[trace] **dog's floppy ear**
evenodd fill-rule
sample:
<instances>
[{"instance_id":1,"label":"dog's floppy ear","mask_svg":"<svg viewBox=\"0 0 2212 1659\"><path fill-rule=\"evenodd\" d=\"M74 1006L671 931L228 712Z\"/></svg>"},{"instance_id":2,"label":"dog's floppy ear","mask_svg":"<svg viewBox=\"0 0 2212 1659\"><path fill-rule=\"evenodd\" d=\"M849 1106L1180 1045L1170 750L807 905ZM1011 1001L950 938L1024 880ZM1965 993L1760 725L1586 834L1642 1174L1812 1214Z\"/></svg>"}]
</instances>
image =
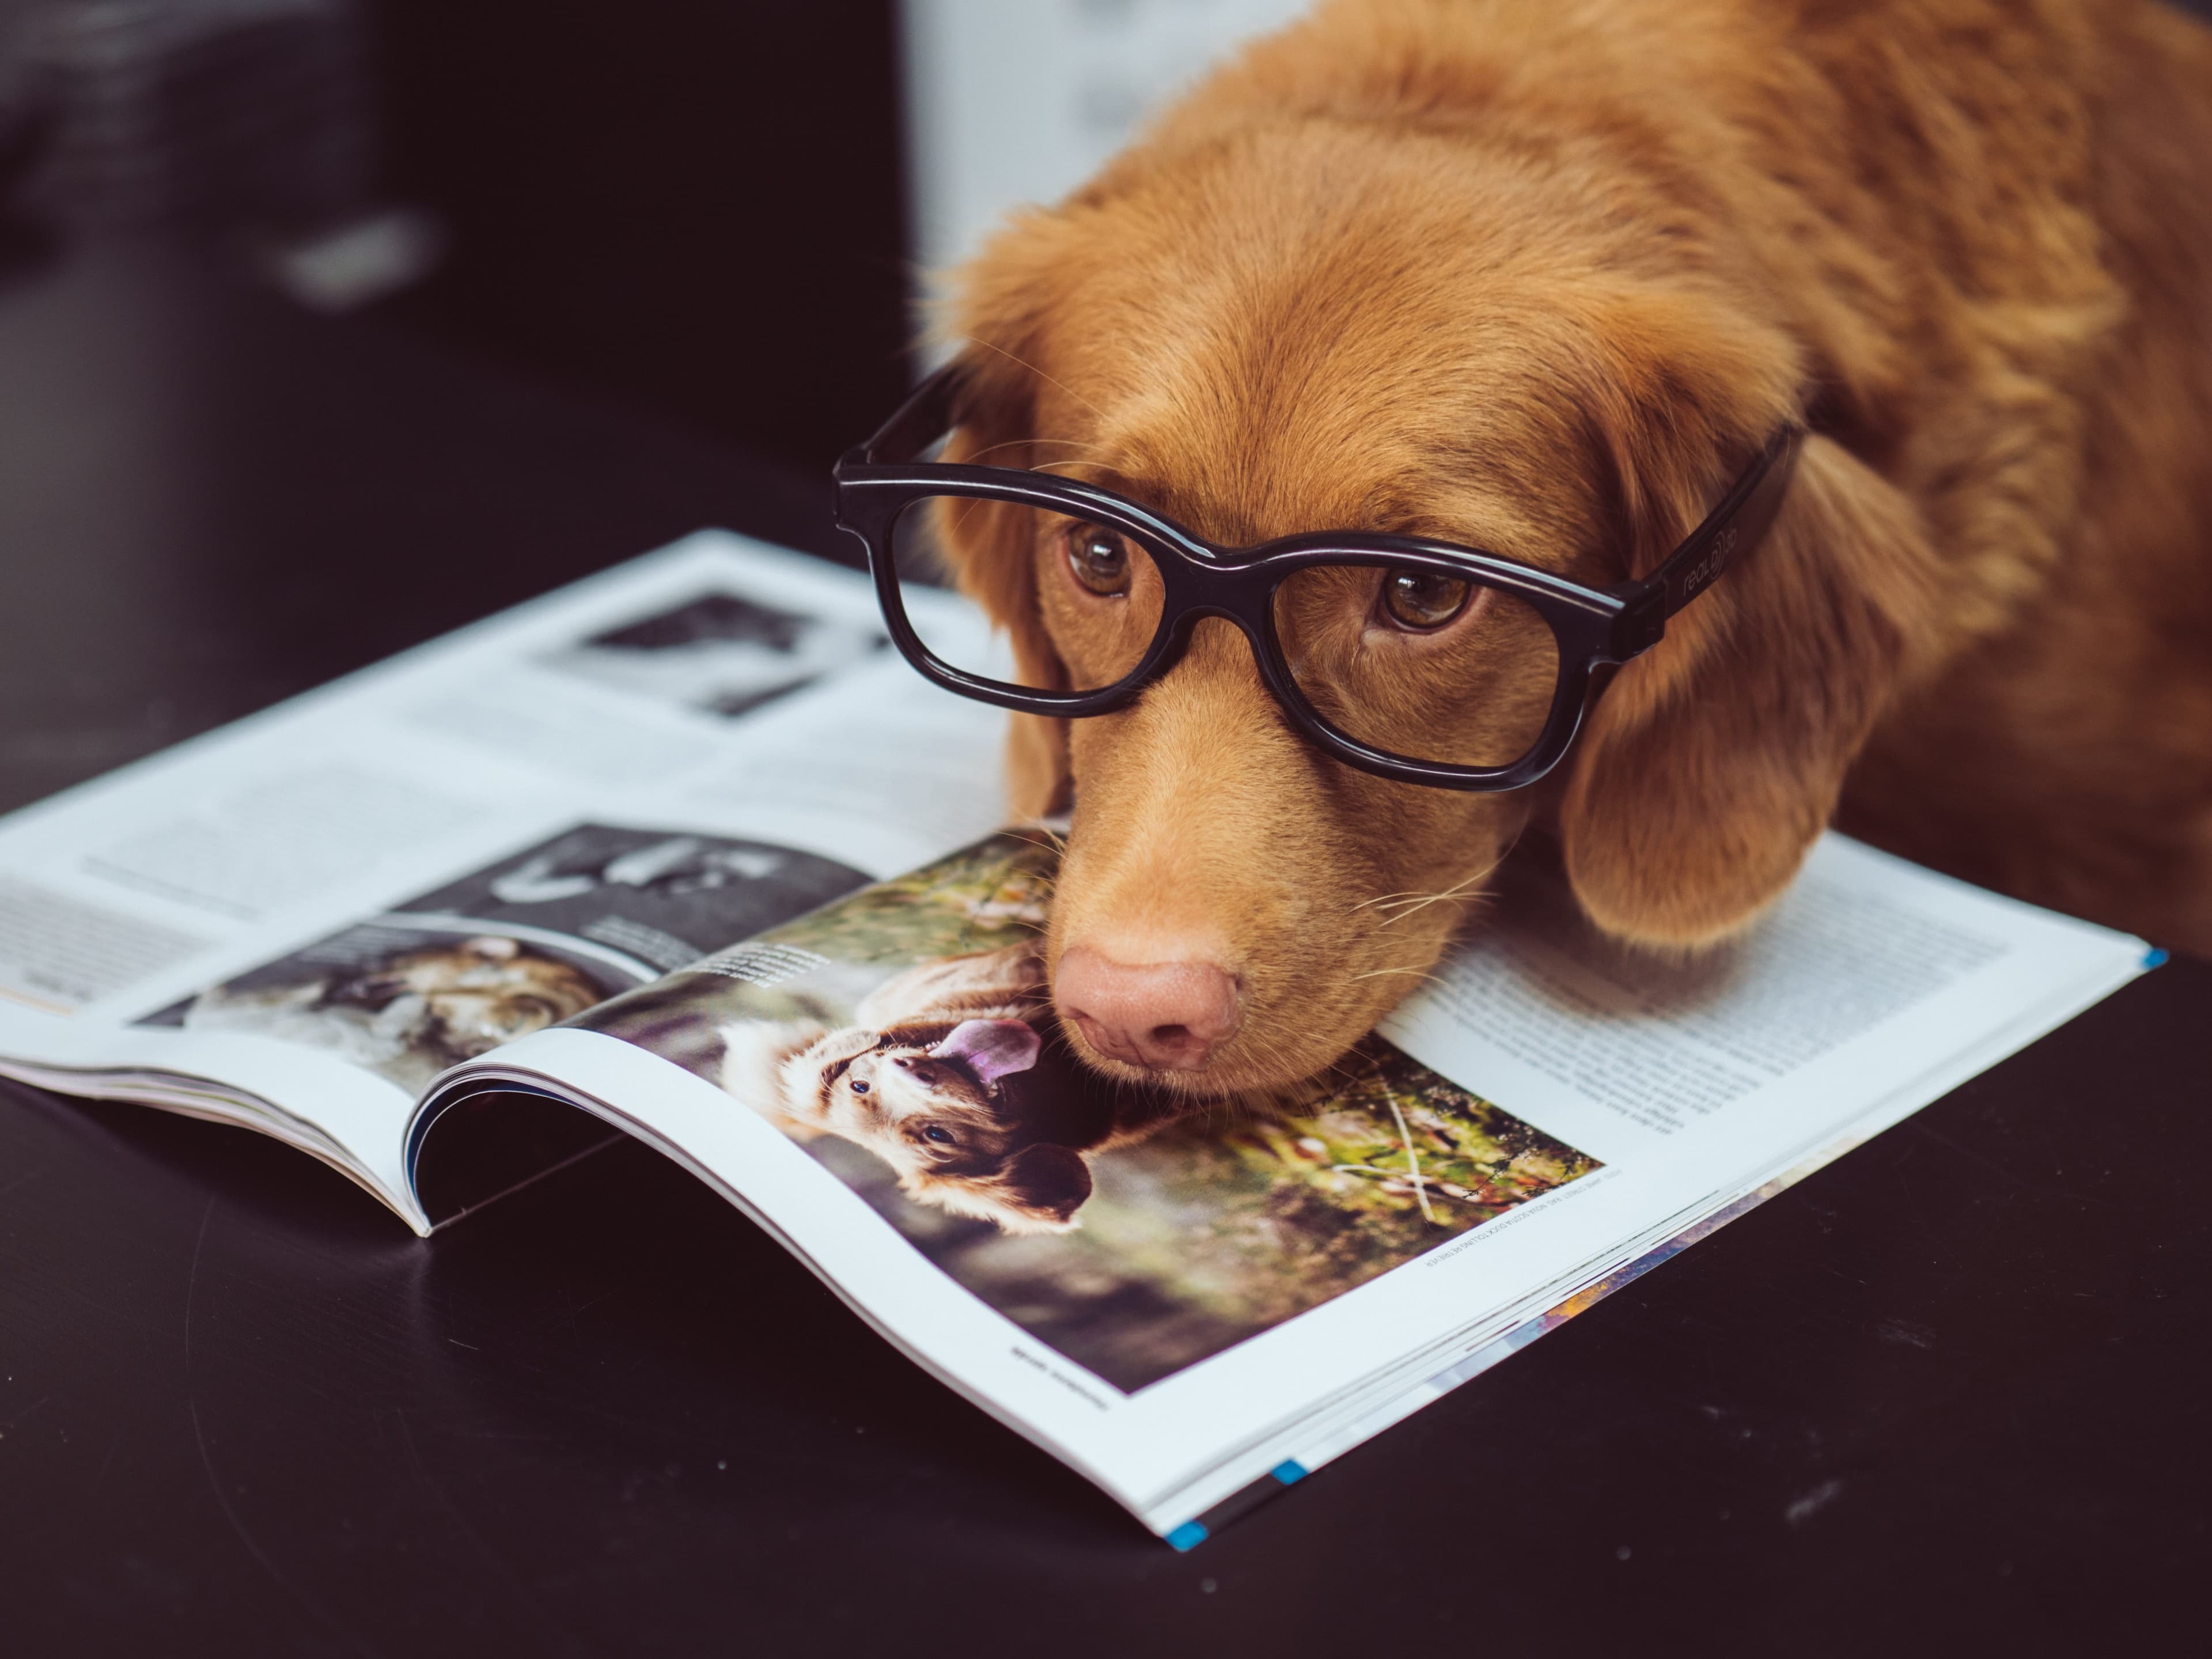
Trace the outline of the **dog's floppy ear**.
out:
<instances>
[{"instance_id":1,"label":"dog's floppy ear","mask_svg":"<svg viewBox=\"0 0 2212 1659\"><path fill-rule=\"evenodd\" d=\"M1024 685L1064 689L1068 678L1044 629L1038 605L1030 514L1006 503L940 501L933 507L936 544L942 549L960 589L980 605L1010 637L1018 678ZM975 375L966 386L958 428L944 453L945 461L1020 468L1030 465L1028 396L1001 374ZM1006 750L1008 803L1016 818L1038 817L1066 810L1072 795L1066 721L1018 713L1011 716Z\"/></svg>"},{"instance_id":2,"label":"dog's floppy ear","mask_svg":"<svg viewBox=\"0 0 2212 1659\"><path fill-rule=\"evenodd\" d=\"M948 462L1028 469L1036 465L1036 398L1042 319L1066 285L1060 276L1072 229L1057 214L1033 211L1017 216L954 276L946 331L963 343L957 357L963 380L955 432L942 457ZM938 511L934 533L960 589L979 603L1009 636L1022 682L1043 688L1065 688L1068 678L1043 628L1037 601L1031 520L1025 510L1000 503L961 503L958 512ZM1012 714L1006 751L1009 804L1016 817L1036 817L1066 811L1072 796L1066 720Z\"/></svg>"},{"instance_id":3,"label":"dog's floppy ear","mask_svg":"<svg viewBox=\"0 0 2212 1659\"><path fill-rule=\"evenodd\" d=\"M1636 942L1684 947L1717 940L1744 925L1784 890L1835 808L1844 775L1886 704L1934 653L1936 562L1923 526L1910 501L1834 441L1808 435L1779 516L1764 541L1670 622L1665 640L1620 672L1584 732L1560 805L1560 832L1568 873L1585 914L1607 932ZM1644 512L1670 537L1687 532L1704 508L1686 489L1668 504L1647 477ZM1664 553L1660 536L1639 535L1638 569Z\"/></svg>"},{"instance_id":4,"label":"dog's floppy ear","mask_svg":"<svg viewBox=\"0 0 2212 1659\"><path fill-rule=\"evenodd\" d=\"M1054 1232L1068 1231L1077 1224L1076 1212L1093 1192L1093 1180L1086 1160L1073 1148L1053 1142L1030 1145L1014 1156L1003 1174L991 1186L1004 1208L997 1218L1001 1228L1011 1232Z\"/></svg>"},{"instance_id":5,"label":"dog's floppy ear","mask_svg":"<svg viewBox=\"0 0 2212 1659\"><path fill-rule=\"evenodd\" d=\"M1076 1148L1042 1141L1020 1149L1000 1170L984 1178L947 1177L918 1174L901 1182L909 1196L954 1213L993 1222L1005 1232L1014 1234L1061 1233L1079 1225L1076 1213L1092 1194L1093 1180L1086 1160Z\"/></svg>"}]
</instances>

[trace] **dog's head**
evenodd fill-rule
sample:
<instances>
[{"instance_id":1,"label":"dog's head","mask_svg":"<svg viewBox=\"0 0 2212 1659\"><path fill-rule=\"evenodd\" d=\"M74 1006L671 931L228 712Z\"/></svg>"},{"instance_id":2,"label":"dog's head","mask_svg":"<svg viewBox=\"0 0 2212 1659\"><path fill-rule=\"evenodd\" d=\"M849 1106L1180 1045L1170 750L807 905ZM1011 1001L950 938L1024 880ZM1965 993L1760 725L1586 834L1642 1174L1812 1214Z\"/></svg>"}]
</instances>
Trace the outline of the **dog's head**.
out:
<instances>
[{"instance_id":1,"label":"dog's head","mask_svg":"<svg viewBox=\"0 0 2212 1659\"><path fill-rule=\"evenodd\" d=\"M1059 209L1017 219L959 278L951 322L969 374L951 458L1068 472L1119 490L1226 545L1328 528L1433 536L1603 585L1650 569L1828 373L1770 292L1790 273L1756 269L1703 179L1547 134L1301 115L1209 124L1204 100ZM1911 507L1834 440L1811 436L1779 521L1758 551L1674 619L1662 644L1619 674L1562 770L1532 790L1477 796L1382 781L1325 759L1287 725L1230 623L1201 621L1178 665L1123 713L1068 723L1018 717L1011 752L1018 811L1074 808L1048 949L1060 1010L1084 1057L1109 1073L1212 1096L1285 1084L1326 1066L1419 980L1532 817L1554 833L1585 912L1618 937L1679 948L1727 936L1780 893L1832 811L1844 772L1927 635L1933 559ZM1084 686L1126 658L1128 620L1079 580L1070 559L1085 529L1024 507L970 507L938 529L958 580L1007 629L1030 682ZM1437 722L1473 733L1549 690L1549 645L1476 605L1428 641L1352 684L1381 746L1415 753ZM1316 593L1298 626L1358 641L1378 625L1375 586ZM1862 417L1880 389L1834 381L1825 392L1839 422ZM1377 88L1377 109L1419 90Z\"/></svg>"},{"instance_id":2,"label":"dog's head","mask_svg":"<svg viewBox=\"0 0 2212 1659\"><path fill-rule=\"evenodd\" d=\"M1072 1228L1093 1183L1081 1152L1040 1134L1059 1103L1032 1098L1031 1082L1043 1042L1034 1026L1015 1019L972 1019L955 1024L922 1024L884 1030L734 1027L727 1033L723 1086L741 1097L868 1149L892 1169L908 1196L955 1213L990 1220L1009 1232L1060 1232Z\"/></svg>"}]
</instances>

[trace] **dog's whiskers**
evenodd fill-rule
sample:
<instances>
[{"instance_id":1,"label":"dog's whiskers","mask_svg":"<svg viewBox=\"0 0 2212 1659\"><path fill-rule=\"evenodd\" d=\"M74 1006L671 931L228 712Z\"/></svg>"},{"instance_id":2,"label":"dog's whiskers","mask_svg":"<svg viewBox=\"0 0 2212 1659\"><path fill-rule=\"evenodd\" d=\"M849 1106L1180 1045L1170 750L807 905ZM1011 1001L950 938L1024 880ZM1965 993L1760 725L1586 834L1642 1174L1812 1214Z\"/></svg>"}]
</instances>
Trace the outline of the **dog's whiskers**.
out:
<instances>
[{"instance_id":1,"label":"dog's whiskers","mask_svg":"<svg viewBox=\"0 0 2212 1659\"><path fill-rule=\"evenodd\" d=\"M969 343L994 352L1056 387L1094 414L1104 419L1103 411L1060 381L1014 353L972 334L965 337Z\"/></svg>"},{"instance_id":2,"label":"dog's whiskers","mask_svg":"<svg viewBox=\"0 0 2212 1659\"><path fill-rule=\"evenodd\" d=\"M1054 469L1087 468L1098 472L1111 473L1110 466L1103 461L1072 459L1064 460L1039 462L1029 471L1052 473Z\"/></svg>"},{"instance_id":3,"label":"dog's whiskers","mask_svg":"<svg viewBox=\"0 0 2212 1659\"><path fill-rule=\"evenodd\" d=\"M1504 855L1449 888L1435 892L1388 895L1352 907L1355 910L1372 906L1389 911L1380 924L1385 927L1418 914L1438 903L1477 902L1482 896L1468 890L1487 879L1504 863Z\"/></svg>"},{"instance_id":4,"label":"dog's whiskers","mask_svg":"<svg viewBox=\"0 0 2212 1659\"><path fill-rule=\"evenodd\" d=\"M1084 441L1050 438L1041 435L1031 435L1022 438L1005 440L985 447L972 453L965 459L970 464L981 461L982 458L1006 449L1041 446L1049 446L1093 450L1103 453L1103 447Z\"/></svg>"},{"instance_id":5,"label":"dog's whiskers","mask_svg":"<svg viewBox=\"0 0 2212 1659\"><path fill-rule=\"evenodd\" d=\"M1403 967L1380 969L1352 975L1351 980L1356 981L1375 977L1395 975L1412 975L1433 982L1440 982L1435 975L1422 968Z\"/></svg>"},{"instance_id":6,"label":"dog's whiskers","mask_svg":"<svg viewBox=\"0 0 2212 1659\"><path fill-rule=\"evenodd\" d=\"M1063 857L1066 850L1066 838L1048 825L1039 823L1030 823L1006 831L1012 837L1032 846L1045 848ZM1048 889L1056 885L1057 876L1040 875L1034 878Z\"/></svg>"},{"instance_id":7,"label":"dog's whiskers","mask_svg":"<svg viewBox=\"0 0 2212 1659\"><path fill-rule=\"evenodd\" d=\"M1399 900L1386 907L1391 912L1383 921L1386 926L1437 904L1457 900L1471 887L1486 878L1491 872L1486 869L1448 889L1425 895Z\"/></svg>"}]
</instances>

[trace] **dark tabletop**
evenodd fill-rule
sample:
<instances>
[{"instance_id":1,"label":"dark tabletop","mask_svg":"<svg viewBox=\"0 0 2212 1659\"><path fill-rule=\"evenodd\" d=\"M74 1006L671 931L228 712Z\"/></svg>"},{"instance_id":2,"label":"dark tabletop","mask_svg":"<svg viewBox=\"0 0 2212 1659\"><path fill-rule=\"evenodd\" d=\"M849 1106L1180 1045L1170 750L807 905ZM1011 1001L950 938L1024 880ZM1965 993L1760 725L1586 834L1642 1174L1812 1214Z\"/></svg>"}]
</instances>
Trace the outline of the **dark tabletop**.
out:
<instances>
[{"instance_id":1,"label":"dark tabletop","mask_svg":"<svg viewBox=\"0 0 2212 1659\"><path fill-rule=\"evenodd\" d=\"M0 1085L0 1650L10 1653L1741 1653L2006 1652L2201 1645L2212 1384L2212 965L2166 966L1200 1547L1177 1557L1091 1487L896 1356L754 1226L672 1165L632 1145L586 1163L425 1244L332 1172L253 1134ZM17 805L713 521L828 548L821 483L362 323L307 319L199 259L149 246L21 264L0 279L0 805Z\"/></svg>"}]
</instances>

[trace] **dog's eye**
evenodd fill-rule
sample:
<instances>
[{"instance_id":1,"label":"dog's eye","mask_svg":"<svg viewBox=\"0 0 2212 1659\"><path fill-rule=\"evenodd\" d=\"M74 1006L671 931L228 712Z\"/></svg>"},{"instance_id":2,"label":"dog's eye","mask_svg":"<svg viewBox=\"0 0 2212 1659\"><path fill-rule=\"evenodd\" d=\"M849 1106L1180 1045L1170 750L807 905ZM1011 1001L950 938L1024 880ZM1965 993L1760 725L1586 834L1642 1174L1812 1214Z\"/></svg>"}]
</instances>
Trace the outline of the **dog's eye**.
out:
<instances>
[{"instance_id":1,"label":"dog's eye","mask_svg":"<svg viewBox=\"0 0 2212 1659\"><path fill-rule=\"evenodd\" d=\"M1063 533L1067 564L1079 583L1092 593L1105 597L1125 594L1128 591L1131 563L1127 544L1121 535L1093 524L1079 524Z\"/></svg>"},{"instance_id":2,"label":"dog's eye","mask_svg":"<svg viewBox=\"0 0 2212 1659\"><path fill-rule=\"evenodd\" d=\"M1456 617L1465 607L1471 590L1469 583L1436 572L1400 568L1385 573L1382 592L1382 606L1390 620L1403 629L1428 631L1441 628Z\"/></svg>"},{"instance_id":3,"label":"dog's eye","mask_svg":"<svg viewBox=\"0 0 2212 1659\"><path fill-rule=\"evenodd\" d=\"M955 1137L951 1133L939 1127L933 1125L925 1127L922 1133L925 1139L937 1144L949 1146L955 1144Z\"/></svg>"},{"instance_id":4,"label":"dog's eye","mask_svg":"<svg viewBox=\"0 0 2212 1659\"><path fill-rule=\"evenodd\" d=\"M871 1085L867 1081L860 1079L851 1079L848 1085L852 1091L856 1094L867 1094L870 1091Z\"/></svg>"}]
</instances>

